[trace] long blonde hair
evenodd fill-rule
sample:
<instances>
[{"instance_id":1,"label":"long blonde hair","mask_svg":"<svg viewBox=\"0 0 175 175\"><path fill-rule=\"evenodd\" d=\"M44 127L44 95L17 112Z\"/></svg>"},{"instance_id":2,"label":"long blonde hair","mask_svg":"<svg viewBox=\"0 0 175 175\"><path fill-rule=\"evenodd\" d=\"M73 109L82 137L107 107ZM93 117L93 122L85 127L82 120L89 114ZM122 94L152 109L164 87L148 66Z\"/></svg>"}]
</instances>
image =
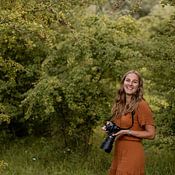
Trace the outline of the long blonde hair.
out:
<instances>
[{"instance_id":1,"label":"long blonde hair","mask_svg":"<svg viewBox=\"0 0 175 175\"><path fill-rule=\"evenodd\" d=\"M137 108L138 102L143 99L143 81L141 77L140 73L134 70L129 70L131 71L126 72L122 78L120 84L120 88L117 93L116 98L115 96L114 103L112 109L112 119L114 119L114 117L119 117L133 111ZM123 85L126 77L129 73L130 74L133 73L136 75L137 75L139 81L139 85L137 90L135 94L133 94L131 98L131 102L128 104L126 104L126 93L125 93Z\"/></svg>"}]
</instances>

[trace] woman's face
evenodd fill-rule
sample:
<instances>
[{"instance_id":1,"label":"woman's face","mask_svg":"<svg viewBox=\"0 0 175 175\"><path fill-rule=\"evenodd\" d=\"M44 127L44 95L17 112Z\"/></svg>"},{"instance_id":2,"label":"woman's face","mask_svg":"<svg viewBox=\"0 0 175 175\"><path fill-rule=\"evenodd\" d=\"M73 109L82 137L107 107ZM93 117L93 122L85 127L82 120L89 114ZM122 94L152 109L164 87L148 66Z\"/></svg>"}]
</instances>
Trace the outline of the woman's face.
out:
<instances>
[{"instance_id":1,"label":"woman's face","mask_svg":"<svg viewBox=\"0 0 175 175\"><path fill-rule=\"evenodd\" d=\"M139 80L138 76L134 73L131 73L127 75L124 81L123 88L124 86L124 90L127 95L131 95L135 94L138 89L139 85Z\"/></svg>"}]
</instances>

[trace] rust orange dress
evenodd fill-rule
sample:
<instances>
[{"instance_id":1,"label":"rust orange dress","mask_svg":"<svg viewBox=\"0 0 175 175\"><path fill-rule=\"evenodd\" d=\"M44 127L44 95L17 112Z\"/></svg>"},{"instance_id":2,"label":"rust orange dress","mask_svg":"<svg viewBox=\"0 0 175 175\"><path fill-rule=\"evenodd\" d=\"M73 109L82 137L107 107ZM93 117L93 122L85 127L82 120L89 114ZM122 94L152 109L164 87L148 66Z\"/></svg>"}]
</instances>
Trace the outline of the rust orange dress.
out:
<instances>
[{"instance_id":1,"label":"rust orange dress","mask_svg":"<svg viewBox=\"0 0 175 175\"><path fill-rule=\"evenodd\" d=\"M115 141L114 152L112 163L110 168L109 171L108 175L144 175L144 163L145 165L144 151L143 146L141 141L142 139L135 137L127 135L124 135L119 138ZM131 130L139 131L143 131L145 125L154 125L153 119L153 115L149 106L146 101L142 100L143 101L140 101L137 109L135 112L134 118L134 122L133 126ZM132 124L132 119L131 114L127 114L127 115L114 119L114 122L118 125L123 128L127 128L131 126Z\"/></svg>"}]
</instances>

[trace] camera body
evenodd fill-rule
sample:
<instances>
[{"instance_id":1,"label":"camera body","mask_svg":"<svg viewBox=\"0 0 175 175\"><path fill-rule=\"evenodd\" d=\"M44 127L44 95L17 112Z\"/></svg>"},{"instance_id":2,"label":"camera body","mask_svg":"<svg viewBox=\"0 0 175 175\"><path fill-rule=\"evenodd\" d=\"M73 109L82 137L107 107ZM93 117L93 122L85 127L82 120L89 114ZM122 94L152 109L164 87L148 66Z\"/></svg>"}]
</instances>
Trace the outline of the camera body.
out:
<instances>
[{"instance_id":1,"label":"camera body","mask_svg":"<svg viewBox=\"0 0 175 175\"><path fill-rule=\"evenodd\" d=\"M105 125L105 129L108 135L102 143L100 147L100 148L104 150L105 152L110 153L112 149L114 140L115 140L115 136L113 134L118 132L122 129L119 127L114 123L110 121L111 122L109 122Z\"/></svg>"}]
</instances>

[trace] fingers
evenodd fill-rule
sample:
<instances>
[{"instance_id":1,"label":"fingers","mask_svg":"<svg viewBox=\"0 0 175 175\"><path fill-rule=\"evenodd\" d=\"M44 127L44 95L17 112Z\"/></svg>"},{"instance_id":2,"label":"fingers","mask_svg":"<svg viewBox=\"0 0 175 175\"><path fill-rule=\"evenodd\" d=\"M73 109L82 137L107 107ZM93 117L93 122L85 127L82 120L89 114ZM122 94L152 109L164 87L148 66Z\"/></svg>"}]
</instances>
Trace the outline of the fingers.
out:
<instances>
[{"instance_id":1,"label":"fingers","mask_svg":"<svg viewBox=\"0 0 175 175\"><path fill-rule=\"evenodd\" d=\"M121 130L118 132L113 134L113 136L117 136L128 135L129 131L130 130Z\"/></svg>"},{"instance_id":2,"label":"fingers","mask_svg":"<svg viewBox=\"0 0 175 175\"><path fill-rule=\"evenodd\" d=\"M110 121L107 121L106 123L102 128L103 131L106 131L106 125L109 125Z\"/></svg>"},{"instance_id":3,"label":"fingers","mask_svg":"<svg viewBox=\"0 0 175 175\"><path fill-rule=\"evenodd\" d=\"M103 126L102 129L104 131L106 131L106 126Z\"/></svg>"}]
</instances>

